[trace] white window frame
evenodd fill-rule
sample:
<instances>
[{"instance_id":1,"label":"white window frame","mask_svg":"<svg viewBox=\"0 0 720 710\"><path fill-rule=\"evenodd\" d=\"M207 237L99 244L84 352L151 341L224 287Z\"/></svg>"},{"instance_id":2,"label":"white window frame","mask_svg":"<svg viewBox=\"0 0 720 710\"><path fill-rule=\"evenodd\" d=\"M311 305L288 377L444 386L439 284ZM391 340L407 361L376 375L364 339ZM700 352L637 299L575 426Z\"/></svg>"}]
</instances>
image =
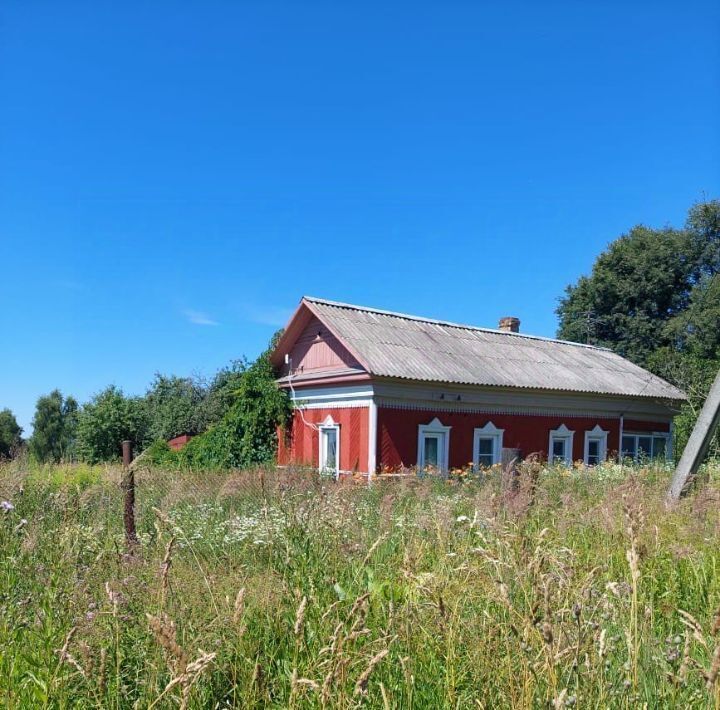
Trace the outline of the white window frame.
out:
<instances>
[{"instance_id":1,"label":"white window frame","mask_svg":"<svg viewBox=\"0 0 720 710\"><path fill-rule=\"evenodd\" d=\"M551 465L556 463L553 456L553 442L556 440L565 440L565 457L564 464L570 466L572 463L574 431L568 429L563 422L557 429L550 430L549 434L548 455L548 461Z\"/></svg>"},{"instance_id":2,"label":"white window frame","mask_svg":"<svg viewBox=\"0 0 720 710\"><path fill-rule=\"evenodd\" d=\"M632 458L634 463L638 463L639 459L639 438L650 438L652 450L650 460L654 460L654 438L663 438L665 441L665 461L671 460L671 436L669 432L631 432L623 431L620 443L620 457L621 461L627 458ZM631 457L623 455L623 438L633 438L635 441L635 455Z\"/></svg>"},{"instance_id":3,"label":"white window frame","mask_svg":"<svg viewBox=\"0 0 720 710\"><path fill-rule=\"evenodd\" d=\"M499 429L495 427L491 420L482 427L475 428L473 439L473 470L478 471L480 467L479 461L480 451L480 439L491 439L493 443L492 460L492 465L500 463L501 459L503 442L504 429Z\"/></svg>"},{"instance_id":4,"label":"white window frame","mask_svg":"<svg viewBox=\"0 0 720 710\"><path fill-rule=\"evenodd\" d=\"M419 425L418 432L417 467L419 472L425 470L424 451L425 451L424 442L426 435L439 436L438 454L440 459L438 468L441 473L447 473L449 465L449 443L451 426L444 426L436 416L429 424L423 425Z\"/></svg>"},{"instance_id":5,"label":"white window frame","mask_svg":"<svg viewBox=\"0 0 720 710\"><path fill-rule=\"evenodd\" d=\"M331 430L335 430L336 440L336 464L334 472L334 478L338 480L340 472L340 454L341 448L340 429L340 425L333 420L329 415L324 422L318 427L319 437L319 464L318 469L320 473L325 473L330 470L325 464L327 460L327 447L325 433Z\"/></svg>"},{"instance_id":6,"label":"white window frame","mask_svg":"<svg viewBox=\"0 0 720 710\"><path fill-rule=\"evenodd\" d=\"M607 458L607 437L609 432L601 428L598 423L592 430L585 432L584 449L584 461L585 465L589 465L589 448L591 441L598 441L598 464L605 462Z\"/></svg>"}]
</instances>

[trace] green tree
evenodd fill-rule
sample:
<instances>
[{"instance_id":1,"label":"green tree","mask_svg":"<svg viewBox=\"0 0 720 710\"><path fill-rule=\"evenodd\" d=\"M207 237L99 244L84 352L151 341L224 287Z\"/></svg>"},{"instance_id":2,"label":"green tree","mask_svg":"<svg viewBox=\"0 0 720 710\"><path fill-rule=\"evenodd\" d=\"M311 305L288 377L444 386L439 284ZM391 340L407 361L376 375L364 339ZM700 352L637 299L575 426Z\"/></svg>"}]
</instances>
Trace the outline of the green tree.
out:
<instances>
[{"instance_id":1,"label":"green tree","mask_svg":"<svg viewBox=\"0 0 720 710\"><path fill-rule=\"evenodd\" d=\"M122 455L122 440L132 440L137 452L148 443L148 422L145 404L141 398L125 396L121 389L111 386L96 395L84 405L78 419L77 432L77 449L79 457L90 463L116 460Z\"/></svg>"},{"instance_id":2,"label":"green tree","mask_svg":"<svg viewBox=\"0 0 720 710\"><path fill-rule=\"evenodd\" d=\"M720 365L720 200L709 200L692 205L683 230L637 227L613 243L597 259L590 275L581 277L576 284L569 286L557 310L560 321L558 335L563 338L606 346L648 368L683 389L689 397L675 423L677 455L682 451ZM720 455L720 434L713 451Z\"/></svg>"},{"instance_id":3,"label":"green tree","mask_svg":"<svg viewBox=\"0 0 720 710\"><path fill-rule=\"evenodd\" d=\"M698 271L697 244L687 230L664 229L658 230L637 226L614 242L596 259L591 275L581 277L576 284L568 286L556 312L559 318L558 337L608 347L639 364L646 364L650 355L660 347L670 345L670 337L666 330L668 321L684 311L690 302L690 296Z\"/></svg>"},{"instance_id":4,"label":"green tree","mask_svg":"<svg viewBox=\"0 0 720 710\"><path fill-rule=\"evenodd\" d=\"M197 434L205 428L203 403L206 395L205 388L198 380L186 377L165 376L158 373L146 395L145 399L149 428L148 435L153 440L161 439L166 440L182 434Z\"/></svg>"},{"instance_id":5,"label":"green tree","mask_svg":"<svg viewBox=\"0 0 720 710\"><path fill-rule=\"evenodd\" d=\"M36 409L33 421L33 433L29 442L30 453L40 462L56 462L73 457L77 425L78 407L77 401L71 396L64 398L61 392L57 389L48 394L39 398L36 404Z\"/></svg>"},{"instance_id":6,"label":"green tree","mask_svg":"<svg viewBox=\"0 0 720 710\"><path fill-rule=\"evenodd\" d=\"M194 438L179 452L171 452L166 445L154 445L149 454L160 465L199 469L245 467L274 461L277 450L277 428L287 424L291 409L288 394L278 388L275 381L276 375L268 358L272 349L268 349L249 365L239 360L229 370L221 371L211 387L211 392L215 387L217 413L221 407L226 410L221 418L204 433Z\"/></svg>"},{"instance_id":7,"label":"green tree","mask_svg":"<svg viewBox=\"0 0 720 710\"><path fill-rule=\"evenodd\" d=\"M689 211L686 226L694 241L698 258L699 271L703 275L711 277L720 273L720 200L711 200L703 202L699 202L692 206Z\"/></svg>"},{"instance_id":8,"label":"green tree","mask_svg":"<svg viewBox=\"0 0 720 710\"><path fill-rule=\"evenodd\" d=\"M202 408L201 419L207 426L218 423L226 415L237 398L240 391L242 379L249 366L247 359L234 360L229 367L225 367L218 371L208 387L206 395L201 406Z\"/></svg>"},{"instance_id":9,"label":"green tree","mask_svg":"<svg viewBox=\"0 0 720 710\"><path fill-rule=\"evenodd\" d=\"M0 411L0 459L5 458L9 458L21 443L22 428L18 424L16 418L10 409L6 408Z\"/></svg>"}]
</instances>

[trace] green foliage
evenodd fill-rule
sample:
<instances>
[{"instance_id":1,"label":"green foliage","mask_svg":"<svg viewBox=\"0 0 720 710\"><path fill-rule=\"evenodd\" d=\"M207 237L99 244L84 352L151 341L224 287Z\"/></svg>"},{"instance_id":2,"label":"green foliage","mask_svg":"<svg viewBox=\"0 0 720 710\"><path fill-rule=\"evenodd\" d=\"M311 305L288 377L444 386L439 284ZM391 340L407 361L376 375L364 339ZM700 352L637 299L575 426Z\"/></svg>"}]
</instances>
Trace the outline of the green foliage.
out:
<instances>
[{"instance_id":1,"label":"green foliage","mask_svg":"<svg viewBox=\"0 0 720 710\"><path fill-rule=\"evenodd\" d=\"M6 409L0 410L0 459L9 458L21 443L22 428L18 424L16 418L10 409Z\"/></svg>"},{"instance_id":2,"label":"green foliage","mask_svg":"<svg viewBox=\"0 0 720 710\"><path fill-rule=\"evenodd\" d=\"M78 405L75 399L69 396L65 399L59 390L54 390L49 394L38 399L33 420L33 433L29 443L30 453L37 460L41 462L58 462L64 459L70 459L74 454L78 415Z\"/></svg>"},{"instance_id":3,"label":"green foliage","mask_svg":"<svg viewBox=\"0 0 720 710\"><path fill-rule=\"evenodd\" d=\"M143 453L144 460L150 465L166 470L179 468L179 464L177 452L171 448L165 440L160 439L155 441L147 447Z\"/></svg>"},{"instance_id":4,"label":"green foliage","mask_svg":"<svg viewBox=\"0 0 720 710\"><path fill-rule=\"evenodd\" d=\"M688 306L696 268L696 248L688 231L671 229L655 230L640 225L611 244L597 259L589 277L581 277L577 284L568 286L557 310L560 322L557 337L609 347L639 364L646 364L649 357L657 348L671 344L664 327L672 317L683 312Z\"/></svg>"},{"instance_id":5,"label":"green foliage","mask_svg":"<svg viewBox=\"0 0 720 710\"><path fill-rule=\"evenodd\" d=\"M558 337L609 347L684 389L689 399L676 421L676 454L682 452L698 414L720 365L720 200L710 200L695 205L690 209L684 230L636 227L611 245L595 262L591 275L581 277L575 285L568 286L557 310L560 321ZM720 438L710 452L720 455Z\"/></svg>"},{"instance_id":6,"label":"green foliage","mask_svg":"<svg viewBox=\"0 0 720 710\"><path fill-rule=\"evenodd\" d=\"M285 425L291 410L289 399L286 393L277 387L268 352L264 353L238 377L234 377L230 380L234 389L234 401L222 419L203 434L191 440L180 452L179 458L182 465L192 468L219 468L244 467L272 461L276 455L277 445L277 427Z\"/></svg>"},{"instance_id":7,"label":"green foliage","mask_svg":"<svg viewBox=\"0 0 720 710\"><path fill-rule=\"evenodd\" d=\"M154 442L145 453L148 461L163 468L196 469L220 469L237 468L272 462L275 458L277 446L277 427L287 423L291 408L287 394L276 386L274 373L270 363L268 350L250 365L235 363L232 369L221 371L211 387L215 398L213 404L216 414L225 409L220 419L205 432L195 437L179 451L172 451L162 439Z\"/></svg>"},{"instance_id":8,"label":"green foliage","mask_svg":"<svg viewBox=\"0 0 720 710\"><path fill-rule=\"evenodd\" d=\"M716 358L706 358L691 350L680 352L664 347L652 355L648 366L656 373L680 387L687 394L688 402L682 406L681 412L675 419L675 451L678 456L686 445L698 415L708 394L713 381L720 368L720 355ZM709 452L710 456L720 457L720 430L715 436Z\"/></svg>"},{"instance_id":9,"label":"green foliage","mask_svg":"<svg viewBox=\"0 0 720 710\"><path fill-rule=\"evenodd\" d=\"M145 403L149 426L148 435L151 440L161 439L166 440L182 434L196 434L205 428L203 418L203 403L205 396L205 390L201 383L194 379L187 377L167 376L157 373L153 382L145 397Z\"/></svg>"},{"instance_id":10,"label":"green foliage","mask_svg":"<svg viewBox=\"0 0 720 710\"><path fill-rule=\"evenodd\" d=\"M142 398L126 397L120 389L110 386L93 397L90 402L84 405L78 419L77 432L77 451L82 460L91 463L118 459L122 452L122 440L132 440L137 451L146 444L148 425L145 407Z\"/></svg>"},{"instance_id":11,"label":"green foliage","mask_svg":"<svg viewBox=\"0 0 720 710\"><path fill-rule=\"evenodd\" d=\"M202 407L202 419L208 426L219 422L226 415L237 398L243 376L249 366L247 360L241 359L232 362L230 366L218 371L209 386Z\"/></svg>"},{"instance_id":12,"label":"green foliage","mask_svg":"<svg viewBox=\"0 0 720 710\"><path fill-rule=\"evenodd\" d=\"M720 200L711 200L693 205L689 212L686 226L695 242L699 266L701 274L711 277L720 273Z\"/></svg>"}]
</instances>

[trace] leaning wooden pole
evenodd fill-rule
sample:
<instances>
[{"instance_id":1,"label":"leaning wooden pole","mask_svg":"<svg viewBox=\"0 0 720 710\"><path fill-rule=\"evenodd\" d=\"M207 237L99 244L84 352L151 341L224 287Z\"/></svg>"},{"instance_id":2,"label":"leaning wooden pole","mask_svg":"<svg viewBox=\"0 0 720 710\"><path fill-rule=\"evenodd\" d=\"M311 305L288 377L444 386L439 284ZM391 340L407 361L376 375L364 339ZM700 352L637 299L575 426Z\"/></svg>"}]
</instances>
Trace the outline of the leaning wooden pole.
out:
<instances>
[{"instance_id":1,"label":"leaning wooden pole","mask_svg":"<svg viewBox=\"0 0 720 710\"><path fill-rule=\"evenodd\" d=\"M667 496L669 501L677 501L684 493L697 474L698 470L706 455L713 436L720 422L720 370L715 379L673 476L672 482Z\"/></svg>"}]
</instances>

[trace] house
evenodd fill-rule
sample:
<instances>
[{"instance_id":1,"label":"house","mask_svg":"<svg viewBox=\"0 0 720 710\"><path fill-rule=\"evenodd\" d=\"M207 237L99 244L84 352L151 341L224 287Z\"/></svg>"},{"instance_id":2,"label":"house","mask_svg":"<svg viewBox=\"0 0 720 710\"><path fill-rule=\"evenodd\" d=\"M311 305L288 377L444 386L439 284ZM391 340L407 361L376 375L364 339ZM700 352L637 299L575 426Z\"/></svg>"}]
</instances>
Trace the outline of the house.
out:
<instances>
[{"instance_id":1,"label":"house","mask_svg":"<svg viewBox=\"0 0 720 710\"><path fill-rule=\"evenodd\" d=\"M670 457L673 419L686 395L672 385L605 348L522 334L516 318L502 318L498 329L480 328L304 296L270 357L280 374L277 385L288 390L295 407L291 425L280 437L278 463L310 465L333 473L386 471L408 466L444 470L471 465L476 468L499 464L504 447L523 457L535 452L551 462L596 464L610 457Z\"/></svg>"},{"instance_id":2,"label":"house","mask_svg":"<svg viewBox=\"0 0 720 710\"><path fill-rule=\"evenodd\" d=\"M194 435L185 433L172 438L167 442L169 447L174 450L180 450L192 439Z\"/></svg>"}]
</instances>

